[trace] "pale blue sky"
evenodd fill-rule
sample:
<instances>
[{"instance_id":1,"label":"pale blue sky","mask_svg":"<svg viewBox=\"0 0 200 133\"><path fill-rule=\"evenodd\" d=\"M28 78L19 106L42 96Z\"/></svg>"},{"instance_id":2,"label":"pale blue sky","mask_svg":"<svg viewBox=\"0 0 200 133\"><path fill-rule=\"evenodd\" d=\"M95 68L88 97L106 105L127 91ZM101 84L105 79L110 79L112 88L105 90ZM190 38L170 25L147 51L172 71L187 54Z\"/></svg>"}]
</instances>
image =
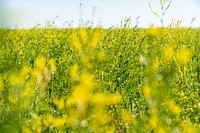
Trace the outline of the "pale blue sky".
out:
<instances>
[{"instance_id":1,"label":"pale blue sky","mask_svg":"<svg viewBox=\"0 0 200 133\"><path fill-rule=\"evenodd\" d=\"M136 22L135 19L140 15L139 22L139 27L149 27L149 25L153 23L157 26L160 26L160 22L150 11L148 4L150 2L153 8L154 9L159 12L160 10L159 4L160 0L0 0L0 26L9 26L12 28L31 28L37 24L44 26L47 20L51 21L55 20L55 26L60 27L66 26L65 22L68 21L68 22L73 21L72 26L76 28L79 24L80 12L79 14L80 9L79 4L83 2L82 13L83 19L86 23L87 20L92 21L92 11L95 6L96 8L94 15L94 21L95 25L99 24L106 28L113 26L120 26L120 19L127 17L131 17L132 21L132 26L134 26ZM197 17L192 27L200 27L200 0L173 0L171 6L168 11L165 17L165 26L170 25L172 18L176 18L182 20L182 26L189 26L191 21L193 17Z\"/></svg>"}]
</instances>

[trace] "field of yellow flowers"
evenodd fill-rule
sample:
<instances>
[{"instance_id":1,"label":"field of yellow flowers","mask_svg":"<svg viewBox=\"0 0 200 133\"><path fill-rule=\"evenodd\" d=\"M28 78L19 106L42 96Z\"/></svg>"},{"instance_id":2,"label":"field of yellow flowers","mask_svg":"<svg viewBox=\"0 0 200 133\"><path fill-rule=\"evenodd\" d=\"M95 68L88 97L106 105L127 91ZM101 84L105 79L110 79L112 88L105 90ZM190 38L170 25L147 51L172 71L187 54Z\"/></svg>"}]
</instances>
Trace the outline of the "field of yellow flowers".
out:
<instances>
[{"instance_id":1,"label":"field of yellow flowers","mask_svg":"<svg viewBox=\"0 0 200 133\"><path fill-rule=\"evenodd\" d=\"M200 72L200 30L188 28L157 28L151 27L147 29L143 29L135 28L131 29L123 28L112 28L108 29L96 28L82 28L73 29L53 29L49 28L43 29L38 28L27 30L22 30L0 29L0 132L11 133L16 133L20 132L25 133L55 133L69 132L76 133L129 133L135 132L168 133L198 133L200 130Z\"/></svg>"}]
</instances>

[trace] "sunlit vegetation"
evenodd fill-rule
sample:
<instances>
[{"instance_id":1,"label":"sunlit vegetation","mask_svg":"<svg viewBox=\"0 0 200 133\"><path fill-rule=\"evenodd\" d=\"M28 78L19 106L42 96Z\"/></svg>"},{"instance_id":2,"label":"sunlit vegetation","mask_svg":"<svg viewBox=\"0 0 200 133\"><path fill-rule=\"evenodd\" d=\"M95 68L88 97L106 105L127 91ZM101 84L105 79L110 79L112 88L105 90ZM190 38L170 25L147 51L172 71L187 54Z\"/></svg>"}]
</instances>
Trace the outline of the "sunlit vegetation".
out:
<instances>
[{"instance_id":1,"label":"sunlit vegetation","mask_svg":"<svg viewBox=\"0 0 200 133\"><path fill-rule=\"evenodd\" d=\"M93 28L83 28L73 29L42 29L20 30L1 29L0 54L0 132L22 132L26 133L33 132L126 132L147 132L166 133L173 132L194 133L200 131L200 98L199 100L200 74L199 62L200 54L200 30L187 28L159 28L151 27L147 29L140 29L136 28L132 29L122 28L111 29Z\"/></svg>"}]
</instances>

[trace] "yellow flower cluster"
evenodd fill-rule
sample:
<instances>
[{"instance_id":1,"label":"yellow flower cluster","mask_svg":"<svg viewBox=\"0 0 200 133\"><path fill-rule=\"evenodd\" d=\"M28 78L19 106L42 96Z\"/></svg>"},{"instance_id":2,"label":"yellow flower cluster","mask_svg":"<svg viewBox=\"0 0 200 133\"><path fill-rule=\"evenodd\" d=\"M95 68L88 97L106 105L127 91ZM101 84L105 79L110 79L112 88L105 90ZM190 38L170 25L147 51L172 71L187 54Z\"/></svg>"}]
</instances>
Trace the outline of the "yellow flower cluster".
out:
<instances>
[{"instance_id":1,"label":"yellow flower cluster","mask_svg":"<svg viewBox=\"0 0 200 133\"><path fill-rule=\"evenodd\" d=\"M181 111L180 107L179 107L172 101L168 101L166 104L166 105L168 108L170 112L171 113L176 116L179 116L180 115L180 111Z\"/></svg>"},{"instance_id":2,"label":"yellow flower cluster","mask_svg":"<svg viewBox=\"0 0 200 133\"><path fill-rule=\"evenodd\" d=\"M55 66L54 61L50 60L50 63L47 65L50 65L50 68L48 69L45 58L43 57L38 57L36 60L35 64L36 66L35 68L31 68L27 66L22 67L22 68L19 73L13 73L9 76L8 80L11 87L9 91L9 95L8 99L11 104L7 107L11 110L15 110L16 108L23 109L28 108L31 103L32 98L38 94L41 95L38 97L43 97L45 94L45 89L50 79L51 74L54 73L55 69ZM1 82L0 85L3 85ZM15 105L14 107L13 109L13 105Z\"/></svg>"}]
</instances>

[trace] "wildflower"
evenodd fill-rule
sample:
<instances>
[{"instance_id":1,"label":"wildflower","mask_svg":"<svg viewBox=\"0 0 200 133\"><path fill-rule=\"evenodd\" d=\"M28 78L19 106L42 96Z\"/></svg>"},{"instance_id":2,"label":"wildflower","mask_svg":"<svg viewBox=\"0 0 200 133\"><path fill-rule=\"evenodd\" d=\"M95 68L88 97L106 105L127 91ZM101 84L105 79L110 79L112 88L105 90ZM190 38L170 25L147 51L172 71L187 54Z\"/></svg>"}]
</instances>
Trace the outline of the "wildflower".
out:
<instances>
[{"instance_id":1,"label":"wildflower","mask_svg":"<svg viewBox=\"0 0 200 133\"><path fill-rule=\"evenodd\" d=\"M121 117L123 121L124 122L131 123L133 119L131 113L127 111L122 111Z\"/></svg>"},{"instance_id":2,"label":"wildflower","mask_svg":"<svg viewBox=\"0 0 200 133\"><path fill-rule=\"evenodd\" d=\"M158 62L158 58L156 58L152 63L151 69L154 71L157 71L158 69L159 63Z\"/></svg>"},{"instance_id":3,"label":"wildflower","mask_svg":"<svg viewBox=\"0 0 200 133\"><path fill-rule=\"evenodd\" d=\"M52 122L52 124L55 128L59 128L64 126L65 122L65 118L54 118Z\"/></svg>"},{"instance_id":4,"label":"wildflower","mask_svg":"<svg viewBox=\"0 0 200 133\"><path fill-rule=\"evenodd\" d=\"M46 115L45 117L44 115L42 121L45 126L47 127L52 125L52 123L53 119L54 119L52 115Z\"/></svg>"},{"instance_id":5,"label":"wildflower","mask_svg":"<svg viewBox=\"0 0 200 133\"><path fill-rule=\"evenodd\" d=\"M21 70L19 75L22 79L26 79L28 75L31 71L31 68L27 66L24 66Z\"/></svg>"},{"instance_id":6,"label":"wildflower","mask_svg":"<svg viewBox=\"0 0 200 133\"><path fill-rule=\"evenodd\" d=\"M199 133L199 127L191 124L192 123L188 120L186 121L181 124L181 129L182 127L183 132L188 133Z\"/></svg>"},{"instance_id":7,"label":"wildflower","mask_svg":"<svg viewBox=\"0 0 200 133\"><path fill-rule=\"evenodd\" d=\"M116 93L117 94L111 94L109 95L107 101L108 99L107 103L110 104L119 104L121 102L122 98L122 96L121 95Z\"/></svg>"},{"instance_id":8,"label":"wildflower","mask_svg":"<svg viewBox=\"0 0 200 133\"><path fill-rule=\"evenodd\" d=\"M106 133L114 133L116 131L115 126L110 126L106 129Z\"/></svg>"},{"instance_id":9,"label":"wildflower","mask_svg":"<svg viewBox=\"0 0 200 133\"><path fill-rule=\"evenodd\" d=\"M22 127L22 133L34 133L32 131L28 126L24 125Z\"/></svg>"},{"instance_id":10,"label":"wildflower","mask_svg":"<svg viewBox=\"0 0 200 133\"><path fill-rule=\"evenodd\" d=\"M145 98L149 98L151 95L151 88L148 86L144 86L143 89L143 93Z\"/></svg>"},{"instance_id":11,"label":"wildflower","mask_svg":"<svg viewBox=\"0 0 200 133\"><path fill-rule=\"evenodd\" d=\"M94 80L93 82L94 76L86 72L85 72L81 74L80 77L80 82L83 87L89 90L93 88L94 86Z\"/></svg>"},{"instance_id":12,"label":"wildflower","mask_svg":"<svg viewBox=\"0 0 200 133\"><path fill-rule=\"evenodd\" d=\"M80 28L79 32L80 30L80 36L83 43L86 44L87 42L87 38L88 38L86 30L86 28Z\"/></svg>"},{"instance_id":13,"label":"wildflower","mask_svg":"<svg viewBox=\"0 0 200 133\"><path fill-rule=\"evenodd\" d=\"M100 106L102 106L106 105L107 98L104 94L98 93L96 94L94 94L91 99L93 104Z\"/></svg>"},{"instance_id":14,"label":"wildflower","mask_svg":"<svg viewBox=\"0 0 200 133\"><path fill-rule=\"evenodd\" d=\"M19 86L17 87L23 86L24 82L23 78L16 74L12 74L9 78L9 83L13 86Z\"/></svg>"},{"instance_id":15,"label":"wildflower","mask_svg":"<svg viewBox=\"0 0 200 133\"><path fill-rule=\"evenodd\" d=\"M90 60L88 56L83 56L81 59L81 63L87 67L90 68L92 67L92 63L91 65Z\"/></svg>"},{"instance_id":16,"label":"wildflower","mask_svg":"<svg viewBox=\"0 0 200 133\"><path fill-rule=\"evenodd\" d=\"M91 40L88 44L88 46L90 49L94 48L100 36L100 29L95 29L95 30L92 37L91 36Z\"/></svg>"},{"instance_id":17,"label":"wildflower","mask_svg":"<svg viewBox=\"0 0 200 133\"><path fill-rule=\"evenodd\" d=\"M40 119L32 119L31 122L32 123L32 127L33 131L37 133L41 133L42 129L42 124Z\"/></svg>"},{"instance_id":18,"label":"wildflower","mask_svg":"<svg viewBox=\"0 0 200 133\"><path fill-rule=\"evenodd\" d=\"M26 100L27 100L32 97L34 93L34 89L31 87L29 86L25 88L22 90L21 96L24 98L26 98Z\"/></svg>"},{"instance_id":19,"label":"wildflower","mask_svg":"<svg viewBox=\"0 0 200 133\"><path fill-rule=\"evenodd\" d=\"M105 110L97 108L94 110L94 119L93 119L95 123L93 124L100 125L104 125L110 122L111 118L112 117L108 115L105 111Z\"/></svg>"},{"instance_id":20,"label":"wildflower","mask_svg":"<svg viewBox=\"0 0 200 133\"><path fill-rule=\"evenodd\" d=\"M188 60L189 60L191 56L191 52L187 49L183 49L181 50L176 54L176 58L179 64L183 64Z\"/></svg>"},{"instance_id":21,"label":"wildflower","mask_svg":"<svg viewBox=\"0 0 200 133\"><path fill-rule=\"evenodd\" d=\"M44 57L38 57L35 62L37 68L41 69L45 67L46 63L46 61Z\"/></svg>"},{"instance_id":22,"label":"wildflower","mask_svg":"<svg viewBox=\"0 0 200 133\"><path fill-rule=\"evenodd\" d=\"M19 86L17 87L22 86L23 86L28 75L31 71L31 68L30 68L26 66L24 66L20 71L20 73L15 74L13 73L9 78L9 83L13 86Z\"/></svg>"},{"instance_id":23,"label":"wildflower","mask_svg":"<svg viewBox=\"0 0 200 133\"><path fill-rule=\"evenodd\" d=\"M81 112L85 111L87 104L89 101L92 95L91 90L87 88L83 85L77 85L79 86L75 86L74 89L73 94L72 92L72 97L70 97L67 101L67 105L74 104L76 104L79 111Z\"/></svg>"},{"instance_id":24,"label":"wildflower","mask_svg":"<svg viewBox=\"0 0 200 133\"><path fill-rule=\"evenodd\" d=\"M50 66L50 72L53 74L56 70L56 68L55 61L52 59L48 61L48 63Z\"/></svg>"},{"instance_id":25,"label":"wildflower","mask_svg":"<svg viewBox=\"0 0 200 133\"><path fill-rule=\"evenodd\" d=\"M70 76L72 80L76 80L78 77L78 66L79 65L75 64L71 67L70 72Z\"/></svg>"},{"instance_id":26,"label":"wildflower","mask_svg":"<svg viewBox=\"0 0 200 133\"><path fill-rule=\"evenodd\" d=\"M37 83L40 83L41 82L43 78L41 73L42 72L36 69L34 69L31 74L34 79L34 81L35 79Z\"/></svg>"},{"instance_id":27,"label":"wildflower","mask_svg":"<svg viewBox=\"0 0 200 133\"><path fill-rule=\"evenodd\" d=\"M164 61L171 61L173 58L174 52L173 48L168 46L169 47L165 47L162 49L162 53Z\"/></svg>"},{"instance_id":28,"label":"wildflower","mask_svg":"<svg viewBox=\"0 0 200 133\"><path fill-rule=\"evenodd\" d=\"M170 112L174 115L179 116L180 115L180 111L181 111L180 107L179 107L172 101L170 101L166 103L167 106Z\"/></svg>"},{"instance_id":29,"label":"wildflower","mask_svg":"<svg viewBox=\"0 0 200 133\"><path fill-rule=\"evenodd\" d=\"M82 52L81 43L80 43L78 38L77 37L75 33L73 33L70 37L72 43L76 49L76 51L77 49L80 55Z\"/></svg>"},{"instance_id":30,"label":"wildflower","mask_svg":"<svg viewBox=\"0 0 200 133\"><path fill-rule=\"evenodd\" d=\"M152 116L154 117L150 118L150 125L154 128L156 128L158 125L158 118L156 116Z\"/></svg>"},{"instance_id":31,"label":"wildflower","mask_svg":"<svg viewBox=\"0 0 200 133\"><path fill-rule=\"evenodd\" d=\"M61 100L56 99L52 102L61 110L65 107L65 99L63 98L59 99Z\"/></svg>"},{"instance_id":32,"label":"wildflower","mask_svg":"<svg viewBox=\"0 0 200 133\"><path fill-rule=\"evenodd\" d=\"M158 128L158 133L166 133L164 129L161 127Z\"/></svg>"},{"instance_id":33,"label":"wildflower","mask_svg":"<svg viewBox=\"0 0 200 133\"><path fill-rule=\"evenodd\" d=\"M151 26L150 24L150 28L148 30L149 35L153 37L158 37L159 34L158 29L159 28L154 27L153 23Z\"/></svg>"}]
</instances>

